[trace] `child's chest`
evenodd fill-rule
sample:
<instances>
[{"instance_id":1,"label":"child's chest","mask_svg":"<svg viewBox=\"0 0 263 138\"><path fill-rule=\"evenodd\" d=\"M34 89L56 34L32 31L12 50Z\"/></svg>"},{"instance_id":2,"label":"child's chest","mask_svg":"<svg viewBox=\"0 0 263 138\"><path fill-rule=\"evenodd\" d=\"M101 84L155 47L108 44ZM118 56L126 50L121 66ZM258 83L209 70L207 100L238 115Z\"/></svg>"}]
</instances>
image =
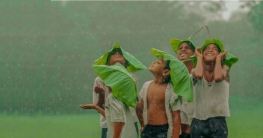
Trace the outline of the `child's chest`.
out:
<instances>
[{"instance_id":1,"label":"child's chest","mask_svg":"<svg viewBox=\"0 0 263 138\"><path fill-rule=\"evenodd\" d=\"M164 103L165 101L165 95L166 87L164 86L159 86L157 87L149 87L147 93L147 99L148 103L157 103L155 104L160 103Z\"/></svg>"}]
</instances>

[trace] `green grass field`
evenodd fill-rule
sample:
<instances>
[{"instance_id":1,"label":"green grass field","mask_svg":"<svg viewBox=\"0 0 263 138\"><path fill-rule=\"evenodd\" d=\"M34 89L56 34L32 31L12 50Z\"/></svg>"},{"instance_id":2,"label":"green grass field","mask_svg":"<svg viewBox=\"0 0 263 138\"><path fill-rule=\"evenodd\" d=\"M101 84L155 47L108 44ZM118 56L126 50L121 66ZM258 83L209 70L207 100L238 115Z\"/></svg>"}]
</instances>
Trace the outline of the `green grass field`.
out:
<instances>
[{"instance_id":1,"label":"green grass field","mask_svg":"<svg viewBox=\"0 0 263 138\"><path fill-rule=\"evenodd\" d=\"M38 115L34 116L18 115L13 115L1 114L0 117L0 137L3 138L99 138L100 136L99 116L98 113L91 111L93 112L86 112L86 114L76 115ZM261 110L257 112L246 110L231 110L231 118L228 118L227 120L229 132L229 138L259 138L263 137L263 123L262 125L263 117L262 118L263 111Z\"/></svg>"}]
</instances>

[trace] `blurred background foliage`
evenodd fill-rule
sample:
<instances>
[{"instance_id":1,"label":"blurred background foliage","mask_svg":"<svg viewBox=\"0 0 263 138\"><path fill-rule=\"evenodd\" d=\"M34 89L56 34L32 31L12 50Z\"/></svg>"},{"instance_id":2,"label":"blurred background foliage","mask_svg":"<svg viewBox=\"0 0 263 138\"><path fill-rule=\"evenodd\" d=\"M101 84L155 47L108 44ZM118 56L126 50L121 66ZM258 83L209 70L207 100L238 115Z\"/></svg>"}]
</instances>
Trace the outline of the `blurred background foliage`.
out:
<instances>
[{"instance_id":1,"label":"blurred background foliage","mask_svg":"<svg viewBox=\"0 0 263 138\"><path fill-rule=\"evenodd\" d=\"M231 109L262 109L263 104L262 100L263 68L263 30L263 1L243 1L239 11L233 13L229 19L223 19L222 14L225 9L224 1L212 2L200 1L196 2L168 1L146 1L127 2L119 1L104 2L100 1L62 2L38 0L26 1L15 0L1 2L0 7L0 44L0 111L6 113L23 113L31 115L36 113L59 114L75 114L84 112L78 106L82 103L91 103L93 85L96 75L91 67L94 61L108 51L116 41L125 49L147 66L156 58L149 53L151 47L163 50L174 55L169 42L170 38L186 39L194 32L205 25L209 26L212 37L222 40L227 50L239 58L239 62L231 68L230 105ZM204 29L191 38L200 47L208 36L207 31ZM139 79L139 90L144 82L154 77L146 70L135 73Z\"/></svg>"}]
</instances>

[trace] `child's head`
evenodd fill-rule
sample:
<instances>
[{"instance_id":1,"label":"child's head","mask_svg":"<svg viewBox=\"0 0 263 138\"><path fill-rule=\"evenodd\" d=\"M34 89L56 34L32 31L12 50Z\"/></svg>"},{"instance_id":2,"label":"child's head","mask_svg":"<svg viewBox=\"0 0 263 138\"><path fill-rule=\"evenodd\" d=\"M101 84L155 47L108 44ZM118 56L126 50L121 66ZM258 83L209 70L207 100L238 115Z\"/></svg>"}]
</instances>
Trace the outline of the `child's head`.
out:
<instances>
[{"instance_id":1,"label":"child's head","mask_svg":"<svg viewBox=\"0 0 263 138\"><path fill-rule=\"evenodd\" d=\"M185 41L186 42L183 42L179 45L177 54L177 58L180 60L185 60L189 58L190 56L194 55L195 49L195 47L191 44L193 43L189 42Z\"/></svg>"},{"instance_id":2,"label":"child's head","mask_svg":"<svg viewBox=\"0 0 263 138\"><path fill-rule=\"evenodd\" d=\"M107 65L113 65L117 62L118 62L124 66L125 67L129 66L128 65L128 61L124 59L126 58L123 57L123 54L120 48L116 48L112 50L109 54L107 60Z\"/></svg>"},{"instance_id":3,"label":"child's head","mask_svg":"<svg viewBox=\"0 0 263 138\"><path fill-rule=\"evenodd\" d=\"M203 49L202 54L205 62L212 62L216 61L217 54L218 55L219 55L221 51L218 45L211 43L213 44L209 44Z\"/></svg>"},{"instance_id":4,"label":"child's head","mask_svg":"<svg viewBox=\"0 0 263 138\"><path fill-rule=\"evenodd\" d=\"M162 83L166 83L170 82L171 78L170 77L170 69L169 65L170 61L169 60L165 61L162 57L160 58L159 58L155 61L153 61L151 65L148 68L149 71L152 72L153 75L156 76L162 76Z\"/></svg>"},{"instance_id":5,"label":"child's head","mask_svg":"<svg viewBox=\"0 0 263 138\"><path fill-rule=\"evenodd\" d=\"M118 43L115 43L111 50L107 52L102 56L96 60L95 61L95 65L113 65L117 62L118 62L124 66L128 72L135 72L137 71L146 69L146 65L145 67L138 59L137 60L134 56L127 52L123 49L122 49Z\"/></svg>"}]
</instances>

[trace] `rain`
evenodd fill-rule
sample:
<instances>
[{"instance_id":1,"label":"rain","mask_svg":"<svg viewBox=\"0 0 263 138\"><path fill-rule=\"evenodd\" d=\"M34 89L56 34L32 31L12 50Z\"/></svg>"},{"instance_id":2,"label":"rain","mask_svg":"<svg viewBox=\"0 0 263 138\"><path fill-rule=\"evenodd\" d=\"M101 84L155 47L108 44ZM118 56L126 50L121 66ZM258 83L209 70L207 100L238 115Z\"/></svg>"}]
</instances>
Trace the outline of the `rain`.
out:
<instances>
[{"instance_id":1,"label":"rain","mask_svg":"<svg viewBox=\"0 0 263 138\"><path fill-rule=\"evenodd\" d=\"M100 137L101 131L98 112L94 110L84 110L79 107L80 104L92 103L92 93L94 81L97 76L92 67L94 61L110 50L115 43L119 43L121 47L141 61L147 68L156 58L150 54L150 48L156 48L165 51L170 54L176 56L170 45L170 38L185 39L198 29L207 25L211 33L211 37L220 39L228 51L240 59L231 69L230 76L229 104L231 116L227 120L229 138L250 138L263 136L262 114L263 110L263 61L263 1L227 1L223 0L213 1L116 1L96 1L53 0L49 1L3 1L0 5L1 18L0 23L0 37L1 41L0 52L0 78L1 82L0 93L0 120L1 132L0 137L7 138L20 138L24 137L31 138L56 138L60 137L77 138L95 138ZM152 74L146 70L135 72L138 79L138 92L146 81L153 79ZM191 38L198 46L202 46L205 39L209 38L207 31L203 29Z\"/></svg>"}]
</instances>

